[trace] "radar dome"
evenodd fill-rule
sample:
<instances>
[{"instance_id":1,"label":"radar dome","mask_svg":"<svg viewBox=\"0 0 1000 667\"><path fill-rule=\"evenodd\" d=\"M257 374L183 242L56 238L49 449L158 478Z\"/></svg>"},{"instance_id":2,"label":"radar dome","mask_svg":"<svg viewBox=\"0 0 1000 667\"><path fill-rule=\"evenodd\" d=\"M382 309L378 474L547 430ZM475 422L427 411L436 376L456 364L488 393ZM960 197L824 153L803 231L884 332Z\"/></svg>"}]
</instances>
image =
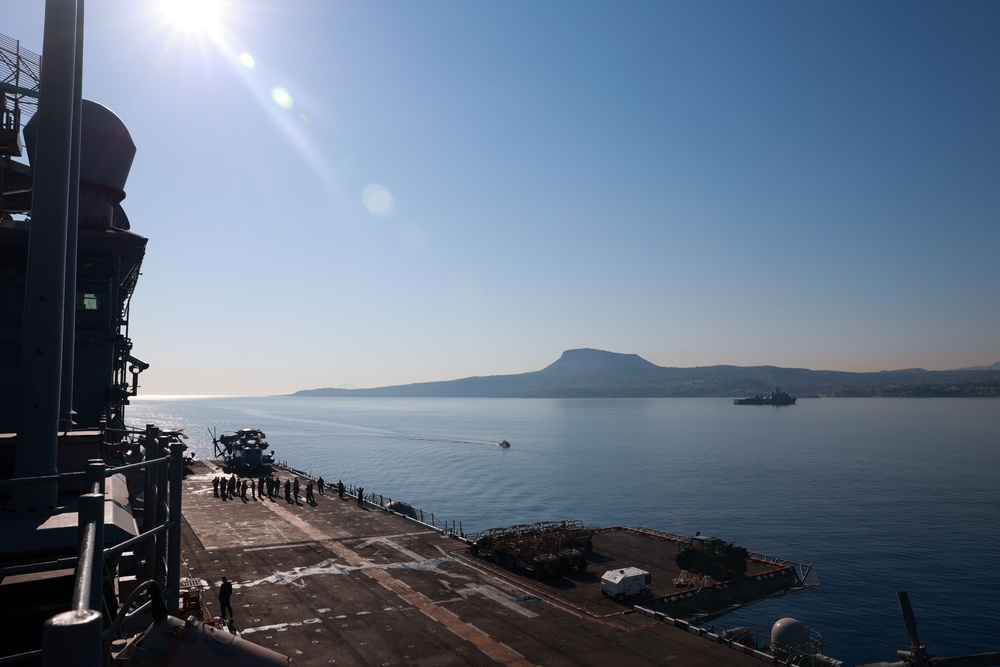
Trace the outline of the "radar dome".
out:
<instances>
[{"instance_id":1,"label":"radar dome","mask_svg":"<svg viewBox=\"0 0 1000 667\"><path fill-rule=\"evenodd\" d=\"M782 618L773 625L771 632L771 644L774 649L785 651L792 649L804 650L808 647L809 633L808 627L793 618Z\"/></svg>"},{"instance_id":2,"label":"radar dome","mask_svg":"<svg viewBox=\"0 0 1000 667\"><path fill-rule=\"evenodd\" d=\"M86 181L118 190L124 199L124 188L136 150L135 145L126 126L115 113L106 107L90 100L82 100L80 175L81 181ZM35 159L34 151L36 140L38 114L26 123L24 130L25 141L30 162Z\"/></svg>"},{"instance_id":3,"label":"radar dome","mask_svg":"<svg viewBox=\"0 0 1000 667\"><path fill-rule=\"evenodd\" d=\"M111 224L115 209L125 197L124 187L136 152L136 147L126 126L116 114L106 107L90 100L82 100L80 161L79 174L80 181L79 220L83 222L92 220L98 223ZM35 153L39 115L35 114L24 127L23 131L29 162L34 166L36 157ZM116 226L127 228L129 224L125 221L116 221Z\"/></svg>"}]
</instances>

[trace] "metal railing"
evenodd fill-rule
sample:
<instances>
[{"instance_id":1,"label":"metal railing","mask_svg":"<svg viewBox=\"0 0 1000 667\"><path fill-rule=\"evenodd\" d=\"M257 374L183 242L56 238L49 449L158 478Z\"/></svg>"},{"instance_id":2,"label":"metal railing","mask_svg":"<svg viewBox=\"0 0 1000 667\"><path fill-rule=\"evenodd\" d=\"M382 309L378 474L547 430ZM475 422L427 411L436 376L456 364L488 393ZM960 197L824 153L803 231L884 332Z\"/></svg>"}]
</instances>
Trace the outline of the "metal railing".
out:
<instances>
[{"instance_id":1,"label":"metal railing","mask_svg":"<svg viewBox=\"0 0 1000 667\"><path fill-rule=\"evenodd\" d=\"M440 524L436 523L438 519L433 512L426 511L407 502L374 492L362 492L361 502L367 503L385 511L399 516L461 541L471 542L464 532L461 521L446 519ZM275 466L297 476L314 481L318 479L309 472L300 470L289 465L287 461L279 461ZM349 483L345 488L345 494L356 499L361 488ZM328 484L326 488L336 490L336 484Z\"/></svg>"},{"instance_id":2,"label":"metal railing","mask_svg":"<svg viewBox=\"0 0 1000 667\"><path fill-rule=\"evenodd\" d=\"M385 511L402 517L430 528L441 533L464 541L466 537L460 521L444 519L443 524L437 524L435 514L431 512L426 512L422 509L399 500L373 492L365 494L362 500ZM350 495L356 496L356 489Z\"/></svg>"},{"instance_id":3,"label":"metal railing","mask_svg":"<svg viewBox=\"0 0 1000 667\"><path fill-rule=\"evenodd\" d=\"M37 111L41 66L41 57L32 51L22 48L19 41L0 33L0 92L4 97L0 117L3 129L16 131Z\"/></svg>"},{"instance_id":4,"label":"metal railing","mask_svg":"<svg viewBox=\"0 0 1000 667\"><path fill-rule=\"evenodd\" d=\"M0 578L13 575L51 571L76 563L70 610L53 615L44 623L41 649L0 658L0 666L40 657L43 667L73 664L82 667L98 667L103 664L104 622L105 615L104 576L106 559L144 542L146 559L142 577L156 582L164 592L168 613L176 615L179 609L181 517L181 496L183 476L183 444L175 437L166 435L150 424L145 431L145 460L124 466L110 468L100 459L89 460L85 472L0 480L0 486L86 479L86 490L79 498L78 519L80 542L77 558L61 558L40 562L0 568ZM145 472L142 534L104 549L105 505L105 481L109 476L136 470ZM146 609L144 605L123 618L127 620Z\"/></svg>"}]
</instances>

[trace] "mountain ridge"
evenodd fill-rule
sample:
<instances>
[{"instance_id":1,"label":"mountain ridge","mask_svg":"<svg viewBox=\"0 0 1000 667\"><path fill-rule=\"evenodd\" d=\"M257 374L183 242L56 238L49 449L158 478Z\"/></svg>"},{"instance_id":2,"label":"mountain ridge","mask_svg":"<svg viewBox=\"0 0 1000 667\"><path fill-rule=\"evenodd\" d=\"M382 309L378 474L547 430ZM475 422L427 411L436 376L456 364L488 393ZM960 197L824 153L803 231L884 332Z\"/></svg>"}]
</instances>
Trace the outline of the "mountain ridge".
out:
<instances>
[{"instance_id":1,"label":"mountain ridge","mask_svg":"<svg viewBox=\"0 0 1000 667\"><path fill-rule=\"evenodd\" d=\"M760 366L747 367L726 365L681 368L657 366L636 354L626 354L587 348L565 350L556 361L540 370L510 375L473 376L459 379L360 389L323 388L296 391L292 396L473 397L507 398L716 397L734 397L764 393L778 386L791 393L804 396L1000 396L1000 362L989 366L941 371L928 371L920 368L891 371L855 372Z\"/></svg>"}]
</instances>

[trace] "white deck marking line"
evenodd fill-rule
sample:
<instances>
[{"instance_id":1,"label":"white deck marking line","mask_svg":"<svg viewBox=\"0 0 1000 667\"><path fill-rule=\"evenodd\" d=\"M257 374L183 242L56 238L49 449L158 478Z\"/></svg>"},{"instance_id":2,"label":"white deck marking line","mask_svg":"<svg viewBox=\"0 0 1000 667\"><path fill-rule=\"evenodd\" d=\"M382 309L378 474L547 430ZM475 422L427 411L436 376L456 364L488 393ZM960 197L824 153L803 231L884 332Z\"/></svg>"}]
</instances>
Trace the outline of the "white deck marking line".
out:
<instances>
[{"instance_id":1,"label":"white deck marking line","mask_svg":"<svg viewBox=\"0 0 1000 667\"><path fill-rule=\"evenodd\" d=\"M479 594L502 605L507 608L530 619L538 616L538 614L513 601L510 595L505 594L501 591L492 586L480 585L474 585L458 590L459 595L474 594Z\"/></svg>"},{"instance_id":2,"label":"white deck marking line","mask_svg":"<svg viewBox=\"0 0 1000 667\"><path fill-rule=\"evenodd\" d=\"M533 667L532 663L526 660L524 656L503 643L497 641L479 629L465 622L452 612L437 605L426 596L393 577L387 570L375 568L366 568L363 572L432 619L442 624L455 634L476 646L480 651L501 664L523 667ZM332 551L350 564L360 567L368 561L338 541L330 540L327 535L280 505L267 504L266 507L279 514L307 535Z\"/></svg>"},{"instance_id":3,"label":"white deck marking line","mask_svg":"<svg viewBox=\"0 0 1000 667\"><path fill-rule=\"evenodd\" d=\"M398 538L416 536L435 534L435 531L429 530L424 530L420 531L417 531L385 535L373 538L350 538L363 543L371 539L380 540L390 540Z\"/></svg>"},{"instance_id":4,"label":"white deck marking line","mask_svg":"<svg viewBox=\"0 0 1000 667\"><path fill-rule=\"evenodd\" d=\"M402 553L408 556L415 562L421 562L424 560L423 556L405 548L392 541L390 537L386 536L382 536L364 540L360 546L369 546L374 543L383 544L389 548Z\"/></svg>"},{"instance_id":5,"label":"white deck marking line","mask_svg":"<svg viewBox=\"0 0 1000 667\"><path fill-rule=\"evenodd\" d=\"M306 624L321 623L323 620L314 618L299 622L289 622L244 629L239 633L242 635L252 634L257 632L271 630L279 630L291 627L298 627Z\"/></svg>"},{"instance_id":6,"label":"white deck marking line","mask_svg":"<svg viewBox=\"0 0 1000 667\"><path fill-rule=\"evenodd\" d=\"M457 562L457 559L433 559L429 561L406 563L379 563L365 562L363 566L343 565L338 565L335 558L329 558L308 566L298 566L288 570L277 571L266 577L253 581L234 583L235 588L250 587L262 584L272 583L280 585L295 584L304 577L324 574L335 575L347 574L351 572L370 568L428 570L435 567L441 563L449 560Z\"/></svg>"},{"instance_id":7,"label":"white deck marking line","mask_svg":"<svg viewBox=\"0 0 1000 667\"><path fill-rule=\"evenodd\" d=\"M290 542L278 544L243 549L244 552L252 552L272 550L284 550L298 546L314 545L314 541L310 540L304 540L296 542Z\"/></svg>"}]
</instances>

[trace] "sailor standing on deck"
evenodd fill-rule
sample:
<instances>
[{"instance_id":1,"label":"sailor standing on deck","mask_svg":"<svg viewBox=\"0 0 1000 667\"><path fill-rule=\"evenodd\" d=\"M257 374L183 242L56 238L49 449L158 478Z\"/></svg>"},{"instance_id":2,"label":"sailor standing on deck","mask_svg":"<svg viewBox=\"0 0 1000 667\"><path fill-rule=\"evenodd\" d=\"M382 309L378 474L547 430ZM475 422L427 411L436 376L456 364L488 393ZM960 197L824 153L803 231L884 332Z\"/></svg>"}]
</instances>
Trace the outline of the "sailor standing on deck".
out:
<instances>
[{"instance_id":1,"label":"sailor standing on deck","mask_svg":"<svg viewBox=\"0 0 1000 667\"><path fill-rule=\"evenodd\" d=\"M233 620L233 611L231 605L232 585L225 576L223 576L221 585L219 590L220 616L222 620L226 620L226 613L228 610L229 620Z\"/></svg>"}]
</instances>

